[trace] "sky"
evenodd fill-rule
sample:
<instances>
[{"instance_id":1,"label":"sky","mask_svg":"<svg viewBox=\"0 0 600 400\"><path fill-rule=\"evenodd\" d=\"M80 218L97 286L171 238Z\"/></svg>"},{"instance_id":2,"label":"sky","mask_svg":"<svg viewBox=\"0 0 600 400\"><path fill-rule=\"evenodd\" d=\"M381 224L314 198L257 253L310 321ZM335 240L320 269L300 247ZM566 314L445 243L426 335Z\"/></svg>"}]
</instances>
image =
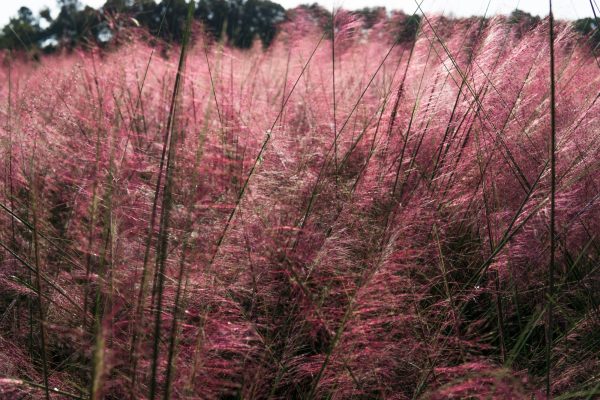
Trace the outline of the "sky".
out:
<instances>
[{"instance_id":1,"label":"sky","mask_svg":"<svg viewBox=\"0 0 600 400\"><path fill-rule=\"evenodd\" d=\"M365 7L384 6L389 9L400 9L411 14L415 11L416 5L415 0L274 0L286 8L294 7L299 4L317 2L328 8L340 6L347 9L353 9ZM442 13L459 17L484 14L489 0L423 0L422 7L425 12L432 13ZM548 15L548 0L491 0L488 15L500 13L505 14L509 13L517 7L533 14L543 16ZM36 13L44 7L48 7L56 13L56 0L0 0L0 26L4 26L8 22L10 17L16 15L18 9L23 6L27 6ZM553 4L555 17L559 19L575 19L592 16L590 0L554 0ZM103 4L105 0L83 0L80 2L97 8ZM592 0L599 4L600 0Z\"/></svg>"}]
</instances>

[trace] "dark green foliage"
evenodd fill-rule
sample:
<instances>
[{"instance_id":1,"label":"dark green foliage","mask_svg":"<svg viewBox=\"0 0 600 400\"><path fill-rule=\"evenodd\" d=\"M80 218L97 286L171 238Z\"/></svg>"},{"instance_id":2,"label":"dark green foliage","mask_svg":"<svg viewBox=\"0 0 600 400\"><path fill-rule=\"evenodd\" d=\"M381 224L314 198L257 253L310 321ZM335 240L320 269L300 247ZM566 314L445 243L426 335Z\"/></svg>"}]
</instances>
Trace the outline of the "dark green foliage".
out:
<instances>
[{"instance_id":1,"label":"dark green foliage","mask_svg":"<svg viewBox=\"0 0 600 400\"><path fill-rule=\"evenodd\" d=\"M508 23L515 26L516 29L514 30L515 34L518 38L522 37L523 35L532 30L539 24L541 20L539 16L534 16L524 11L517 9L515 9L509 16L507 20Z\"/></svg>"},{"instance_id":2,"label":"dark green foliage","mask_svg":"<svg viewBox=\"0 0 600 400\"><path fill-rule=\"evenodd\" d=\"M573 26L575 30L585 36L589 37L589 42L591 47L597 51L600 46L600 32L597 21L593 18L582 18L584 19L579 19L573 22Z\"/></svg>"},{"instance_id":3,"label":"dark green foliage","mask_svg":"<svg viewBox=\"0 0 600 400\"><path fill-rule=\"evenodd\" d=\"M254 35L258 35L264 46L269 46L276 34L276 23L283 21L285 12L282 6L267 0L249 0L242 4L240 2L236 8L238 12L237 24L232 24L233 30L228 35L230 39L234 41L234 45L241 47L249 47L252 43Z\"/></svg>"},{"instance_id":4,"label":"dark green foliage","mask_svg":"<svg viewBox=\"0 0 600 400\"><path fill-rule=\"evenodd\" d=\"M331 31L331 26L332 16L331 12L323 7L316 3L309 5L305 4L298 6L297 9L303 11L309 15L313 21L323 28L323 30L327 32Z\"/></svg>"},{"instance_id":5,"label":"dark green foliage","mask_svg":"<svg viewBox=\"0 0 600 400\"><path fill-rule=\"evenodd\" d=\"M268 47L276 35L278 23L284 20L285 10L280 5L267 0L249 0L245 1L237 0L200 0L195 15L196 19L201 20L208 31L217 39L226 34L228 42L236 47L245 48L250 47L256 37L260 38L264 46Z\"/></svg>"},{"instance_id":6,"label":"dark green foliage","mask_svg":"<svg viewBox=\"0 0 600 400\"><path fill-rule=\"evenodd\" d=\"M82 8L78 0L59 0L61 6L59 14L56 19L51 22L49 27L44 32L44 37L55 40L57 44L69 48L75 47L80 43L85 43L91 40L99 40L98 36L104 26L100 13L96 10L90 7Z\"/></svg>"},{"instance_id":7,"label":"dark green foliage","mask_svg":"<svg viewBox=\"0 0 600 400\"><path fill-rule=\"evenodd\" d=\"M184 34L187 5L185 0L164 0L156 5L147 19L139 19L140 14L135 14L134 17L139 20L142 25L149 28L151 33L159 36L169 41L174 41L180 43Z\"/></svg>"},{"instance_id":8,"label":"dark green foliage","mask_svg":"<svg viewBox=\"0 0 600 400\"><path fill-rule=\"evenodd\" d=\"M121 13L126 12L136 3L132 0L106 0L105 5L104 3L103 9L105 12L114 13ZM136 2L141 3L142 2Z\"/></svg>"},{"instance_id":9,"label":"dark green foliage","mask_svg":"<svg viewBox=\"0 0 600 400\"><path fill-rule=\"evenodd\" d=\"M116 31L130 24L133 19L152 34L170 42L181 42L184 31L188 0L163 0L158 3L153 0L107 0L100 10L82 6L79 0L57 0L61 13L53 20L48 9L42 10L39 15L50 24L45 30L40 27L38 18L27 8L23 7L15 18L4 28L0 37L0 48L20 50L41 48L48 52L60 47L71 49L78 46L87 44L105 45L115 37ZM260 39L265 47L269 46L277 32L277 24L285 19L285 10L280 5L267 0L194 0L197 5L194 18L202 22L205 28L217 41L225 37L231 45L248 49L256 38Z\"/></svg>"},{"instance_id":10,"label":"dark green foliage","mask_svg":"<svg viewBox=\"0 0 600 400\"><path fill-rule=\"evenodd\" d=\"M220 38L223 33L229 13L229 5L227 0L200 0L196 8L194 17L204 22L205 29L216 38Z\"/></svg>"},{"instance_id":11,"label":"dark green foliage","mask_svg":"<svg viewBox=\"0 0 600 400\"><path fill-rule=\"evenodd\" d=\"M508 22L519 26L518 33L521 35L526 32L534 28L541 20L539 16L534 16L524 11L517 9L515 9L508 18Z\"/></svg>"},{"instance_id":12,"label":"dark green foliage","mask_svg":"<svg viewBox=\"0 0 600 400\"><path fill-rule=\"evenodd\" d=\"M364 29L370 29L378 22L382 19L385 19L386 13L385 7L364 7L364 8L354 11L354 14L360 17L363 22Z\"/></svg>"},{"instance_id":13,"label":"dark green foliage","mask_svg":"<svg viewBox=\"0 0 600 400\"><path fill-rule=\"evenodd\" d=\"M40 39L42 30L41 29L38 21L31 10L26 7L22 7L18 10L18 14L15 18L11 18L9 23L2 29L2 34L0 37L0 47L19 50L28 50L35 46Z\"/></svg>"},{"instance_id":14,"label":"dark green foliage","mask_svg":"<svg viewBox=\"0 0 600 400\"><path fill-rule=\"evenodd\" d=\"M521 10L516 9L509 15L509 23L525 23L529 25L535 25L540 21L540 17L536 16L532 16L531 14Z\"/></svg>"},{"instance_id":15,"label":"dark green foliage","mask_svg":"<svg viewBox=\"0 0 600 400\"><path fill-rule=\"evenodd\" d=\"M402 20L398 34L397 40L401 43L409 42L413 42L416 38L421 22L421 16L416 14L412 14L414 15L407 16Z\"/></svg>"}]
</instances>

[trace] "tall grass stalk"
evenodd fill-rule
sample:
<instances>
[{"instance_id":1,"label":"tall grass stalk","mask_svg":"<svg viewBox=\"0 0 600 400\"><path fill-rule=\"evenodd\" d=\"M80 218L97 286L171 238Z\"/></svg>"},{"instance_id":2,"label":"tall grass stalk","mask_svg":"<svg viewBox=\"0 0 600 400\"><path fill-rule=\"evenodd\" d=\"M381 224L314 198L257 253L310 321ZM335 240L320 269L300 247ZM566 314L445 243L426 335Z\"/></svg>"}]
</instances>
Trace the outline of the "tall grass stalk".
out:
<instances>
[{"instance_id":1,"label":"tall grass stalk","mask_svg":"<svg viewBox=\"0 0 600 400\"><path fill-rule=\"evenodd\" d=\"M30 200L33 224L33 228L32 232L33 238L33 250L35 273L35 287L37 294L37 301L39 321L39 329L41 350L43 379L45 395L46 400L50 399L49 383L48 378L48 366L47 339L45 309L45 305L43 299L43 290L41 266L40 247L37 230L38 222L37 195L37 173L35 169L35 159L36 155L37 135L35 139L33 154L31 158L30 179Z\"/></svg>"},{"instance_id":2,"label":"tall grass stalk","mask_svg":"<svg viewBox=\"0 0 600 400\"><path fill-rule=\"evenodd\" d=\"M166 272L166 264L168 252L170 215L172 206L173 172L176 161L178 141L177 132L177 122L178 104L183 84L185 64L191 31L192 22L195 3L191 0L188 5L185 32L181 46L178 68L171 99L166 136L169 137L167 161L165 171L165 186L163 190L162 209L156 259L157 281L157 301L155 315L151 376L149 391L149 398L154 400L157 389L157 380L159 357L159 347L161 339L161 330L163 295ZM167 375L170 377L170 365L169 367ZM169 396L168 389L165 396ZM183 275L178 278L183 280ZM171 339L174 340L174 334Z\"/></svg>"},{"instance_id":3,"label":"tall grass stalk","mask_svg":"<svg viewBox=\"0 0 600 400\"><path fill-rule=\"evenodd\" d=\"M141 331L144 325L144 309L147 292L148 270L148 264L150 256L151 245L155 227L157 212L157 208L162 179L163 168L167 145L167 136L165 135L163 145L151 210L151 214L148 226L145 240L139 291L138 291L132 323L132 331L129 349L130 377L131 381L130 388L130 400L136 399L138 356L139 336L143 334ZM136 103L136 111L138 106L143 107L142 96L143 90L146 82L155 51L153 47L145 68L141 84L137 83L138 91L138 99ZM164 10L158 30L157 34L161 33L163 28L168 8L168 5ZM145 115L142 109L142 115L145 124ZM170 5L173 0L169 0Z\"/></svg>"},{"instance_id":4,"label":"tall grass stalk","mask_svg":"<svg viewBox=\"0 0 600 400\"><path fill-rule=\"evenodd\" d=\"M105 315L112 312L114 289L113 274L114 242L116 228L113 219L113 205L115 166L114 153L114 134L107 136L109 151L109 165L106 180L106 188L101 202L104 208L102 221L103 229L101 239L103 244L101 249L98 270L99 279L94 302L94 336L95 340L92 364L92 378L90 390L90 396L92 400L102 399L104 397L103 388L107 365L106 360L106 352L109 331L106 325L110 323L105 320Z\"/></svg>"},{"instance_id":5,"label":"tall grass stalk","mask_svg":"<svg viewBox=\"0 0 600 400\"><path fill-rule=\"evenodd\" d=\"M552 8L552 0L549 0L549 36L550 58L550 146L549 148L550 168L550 259L548 269L546 317L545 335L546 389L546 396L551 397L551 370L553 338L553 310L555 285L554 278L556 266L555 254L556 252L556 229L555 225L556 201L556 117L555 105L556 103L555 94L555 65L554 42L554 18Z\"/></svg>"}]
</instances>

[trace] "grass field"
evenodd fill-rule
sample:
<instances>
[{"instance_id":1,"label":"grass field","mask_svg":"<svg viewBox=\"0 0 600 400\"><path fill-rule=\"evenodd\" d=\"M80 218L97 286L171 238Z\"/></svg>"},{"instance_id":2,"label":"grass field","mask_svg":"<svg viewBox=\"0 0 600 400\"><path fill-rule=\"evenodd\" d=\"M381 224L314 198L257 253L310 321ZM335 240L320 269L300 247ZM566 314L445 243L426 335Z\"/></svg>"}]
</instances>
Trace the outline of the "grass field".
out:
<instances>
[{"instance_id":1,"label":"grass field","mask_svg":"<svg viewBox=\"0 0 600 400\"><path fill-rule=\"evenodd\" d=\"M0 399L381 399L591 399L600 397L600 65L586 40L569 23L547 19L531 24L499 17L452 20L437 16L421 16L415 34L400 28L416 20L399 15L366 29L354 15L340 10L326 33L303 12L284 24L270 49L238 50L206 40L196 25L180 47L145 41L134 30L118 49L54 54L35 64L5 54L0 77Z\"/></svg>"}]
</instances>

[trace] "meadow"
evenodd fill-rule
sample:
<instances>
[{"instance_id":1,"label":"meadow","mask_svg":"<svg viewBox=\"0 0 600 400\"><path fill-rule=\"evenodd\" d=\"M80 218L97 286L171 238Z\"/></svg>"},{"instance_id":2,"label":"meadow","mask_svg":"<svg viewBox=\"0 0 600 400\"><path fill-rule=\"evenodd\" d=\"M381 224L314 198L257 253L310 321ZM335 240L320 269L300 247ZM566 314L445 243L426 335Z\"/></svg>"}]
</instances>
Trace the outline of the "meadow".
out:
<instances>
[{"instance_id":1,"label":"meadow","mask_svg":"<svg viewBox=\"0 0 600 400\"><path fill-rule=\"evenodd\" d=\"M587 39L565 21L513 21L504 16L464 19L427 15L418 19L402 14L377 20L367 30L359 18L341 9L325 33L309 14L300 11L283 24L271 47L240 50L210 39L197 24L189 25L181 45L170 46L133 29L118 48L55 53L33 62L2 54L0 97L0 399L12 399L591 399L600 397L600 103L600 64Z\"/></svg>"}]
</instances>

